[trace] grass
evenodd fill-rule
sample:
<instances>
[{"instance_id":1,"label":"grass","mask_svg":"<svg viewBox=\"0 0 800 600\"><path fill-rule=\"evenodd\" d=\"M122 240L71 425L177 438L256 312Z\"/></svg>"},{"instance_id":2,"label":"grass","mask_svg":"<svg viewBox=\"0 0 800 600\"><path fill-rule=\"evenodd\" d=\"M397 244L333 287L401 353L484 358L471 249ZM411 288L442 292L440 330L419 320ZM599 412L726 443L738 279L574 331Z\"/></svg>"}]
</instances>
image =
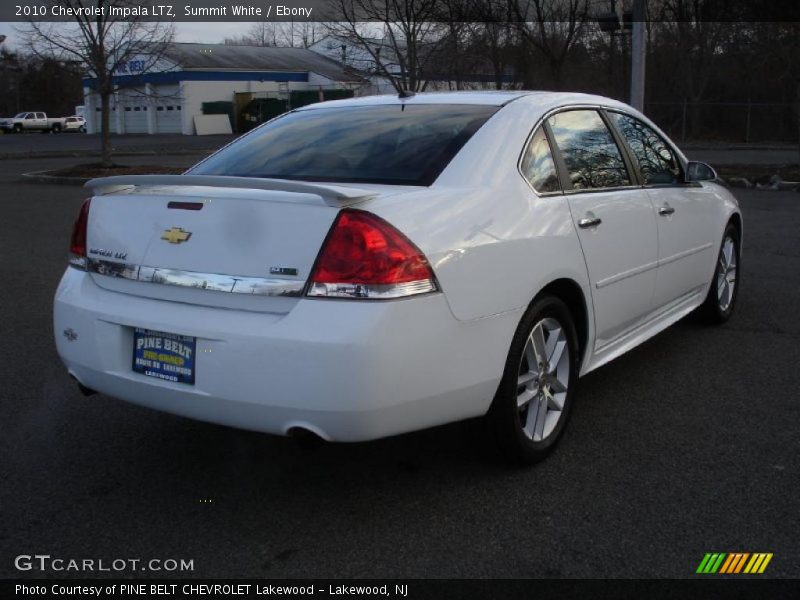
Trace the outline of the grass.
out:
<instances>
[{"instance_id":1,"label":"grass","mask_svg":"<svg viewBox=\"0 0 800 600\"><path fill-rule=\"evenodd\" d=\"M787 181L796 182L800 181L800 165L796 164L788 165L721 165L715 168L719 176L726 180L733 177L742 177L746 178L752 182L767 183L772 176L777 174L782 180Z\"/></svg>"}]
</instances>

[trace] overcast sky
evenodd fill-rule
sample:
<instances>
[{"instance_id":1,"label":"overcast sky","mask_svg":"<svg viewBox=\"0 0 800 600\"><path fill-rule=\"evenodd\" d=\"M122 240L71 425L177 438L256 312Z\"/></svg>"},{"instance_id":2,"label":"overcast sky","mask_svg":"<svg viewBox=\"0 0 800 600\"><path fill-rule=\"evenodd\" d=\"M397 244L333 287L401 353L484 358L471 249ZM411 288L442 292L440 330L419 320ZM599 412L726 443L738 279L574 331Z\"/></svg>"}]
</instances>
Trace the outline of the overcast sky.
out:
<instances>
[{"instance_id":1,"label":"overcast sky","mask_svg":"<svg viewBox=\"0 0 800 600\"><path fill-rule=\"evenodd\" d=\"M183 22L175 22L176 41L183 42L220 43L227 37L235 37L247 32L252 23L246 22L199 22L195 23ZM12 49L19 46L15 39L17 35L14 29L14 23L0 22L0 35L7 35L6 45Z\"/></svg>"}]
</instances>

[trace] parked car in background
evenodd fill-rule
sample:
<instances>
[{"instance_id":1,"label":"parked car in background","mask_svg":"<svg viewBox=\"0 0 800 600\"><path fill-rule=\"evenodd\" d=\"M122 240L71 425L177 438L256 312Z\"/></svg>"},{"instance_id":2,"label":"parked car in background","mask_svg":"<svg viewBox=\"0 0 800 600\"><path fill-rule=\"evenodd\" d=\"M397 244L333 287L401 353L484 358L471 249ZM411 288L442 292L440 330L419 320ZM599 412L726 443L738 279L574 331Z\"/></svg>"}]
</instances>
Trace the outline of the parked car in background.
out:
<instances>
[{"instance_id":1,"label":"parked car in background","mask_svg":"<svg viewBox=\"0 0 800 600\"><path fill-rule=\"evenodd\" d=\"M0 119L0 129L6 132L21 133L28 131L50 132L57 133L65 129L66 122L66 118L48 118L45 112L21 112L13 117L4 119Z\"/></svg>"},{"instance_id":2,"label":"parked car in background","mask_svg":"<svg viewBox=\"0 0 800 600\"><path fill-rule=\"evenodd\" d=\"M65 118L63 130L66 132L74 131L82 133L86 132L85 120L84 117L79 116L70 116Z\"/></svg>"},{"instance_id":3,"label":"parked car in background","mask_svg":"<svg viewBox=\"0 0 800 600\"><path fill-rule=\"evenodd\" d=\"M617 358L696 309L708 322L723 323L735 310L743 222L737 202L708 165L688 160L650 119L619 101L583 94L512 91L375 96L310 105L281 116L243 136L181 175L117 176L88 182L94 196L83 204L72 234L70 263L55 295L54 318L57 350L69 372L87 394L94 390L145 406L216 423L278 434L313 434L331 442L368 440L484 415L498 443L513 459L531 463L544 457L560 437L572 406L577 378Z\"/></svg>"}]
</instances>

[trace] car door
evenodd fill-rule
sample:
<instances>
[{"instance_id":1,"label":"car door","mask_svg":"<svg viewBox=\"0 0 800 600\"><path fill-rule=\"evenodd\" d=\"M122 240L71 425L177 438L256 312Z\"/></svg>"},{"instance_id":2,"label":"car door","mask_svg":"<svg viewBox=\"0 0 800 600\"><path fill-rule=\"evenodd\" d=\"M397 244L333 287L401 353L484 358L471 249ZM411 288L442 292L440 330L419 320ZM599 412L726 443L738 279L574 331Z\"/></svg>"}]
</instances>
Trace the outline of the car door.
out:
<instances>
[{"instance_id":1,"label":"car door","mask_svg":"<svg viewBox=\"0 0 800 600\"><path fill-rule=\"evenodd\" d=\"M647 192L638 185L626 155L622 151L599 110L582 108L562 111L548 118L545 125L555 147L559 172L582 248L591 286L594 309L596 336L595 351L611 343L635 327L650 312L655 283L658 247L653 207Z\"/></svg>"},{"instance_id":2,"label":"car door","mask_svg":"<svg viewBox=\"0 0 800 600\"><path fill-rule=\"evenodd\" d=\"M663 136L641 120L622 112L608 111L608 117L626 143L645 188L653 204L657 222L659 253L654 298L654 308L668 307L704 289L710 279L709 265L713 265L713 256L719 240L714 240L715 205L711 193L698 184L685 183L684 173L676 152Z\"/></svg>"}]
</instances>

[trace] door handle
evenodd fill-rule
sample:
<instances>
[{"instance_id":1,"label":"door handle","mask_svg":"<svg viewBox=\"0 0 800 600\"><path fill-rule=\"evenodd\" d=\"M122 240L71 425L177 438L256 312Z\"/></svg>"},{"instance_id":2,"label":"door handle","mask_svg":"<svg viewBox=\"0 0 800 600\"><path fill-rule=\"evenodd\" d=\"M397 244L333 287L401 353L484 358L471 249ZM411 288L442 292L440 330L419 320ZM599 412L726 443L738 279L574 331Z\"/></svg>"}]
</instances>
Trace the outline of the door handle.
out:
<instances>
[{"instance_id":1,"label":"door handle","mask_svg":"<svg viewBox=\"0 0 800 600\"><path fill-rule=\"evenodd\" d=\"M671 215L676 212L674 208L667 205L659 208L658 213L661 216L667 216Z\"/></svg>"},{"instance_id":2,"label":"door handle","mask_svg":"<svg viewBox=\"0 0 800 600\"><path fill-rule=\"evenodd\" d=\"M598 226L602 223L602 219L593 216L591 217L586 217L582 219L578 222L578 226L584 229Z\"/></svg>"}]
</instances>

